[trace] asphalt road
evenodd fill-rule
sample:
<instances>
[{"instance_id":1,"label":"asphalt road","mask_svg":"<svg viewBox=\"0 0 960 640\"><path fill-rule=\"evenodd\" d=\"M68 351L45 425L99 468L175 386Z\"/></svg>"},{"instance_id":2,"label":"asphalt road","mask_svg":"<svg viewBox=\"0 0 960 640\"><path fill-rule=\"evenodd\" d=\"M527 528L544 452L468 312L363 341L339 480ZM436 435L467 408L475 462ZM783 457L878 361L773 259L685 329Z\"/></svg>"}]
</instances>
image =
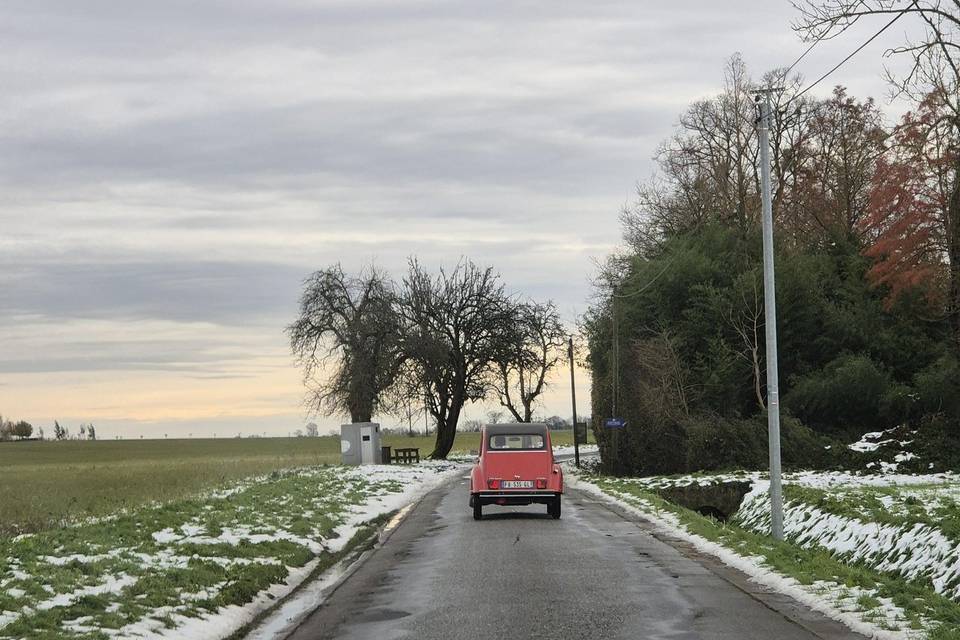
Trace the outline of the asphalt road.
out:
<instances>
[{"instance_id":1,"label":"asphalt road","mask_svg":"<svg viewBox=\"0 0 960 640\"><path fill-rule=\"evenodd\" d=\"M565 496L561 520L549 519L544 506L514 507L485 507L484 520L474 521L468 505L468 481L459 479L431 493L415 507L387 541L290 636L291 640L347 639L352 640L440 640L474 638L522 640L527 638L574 639L669 639L794 640L860 638L849 630L808 610L788 598L764 591L739 574L677 541L657 539L646 524L616 513L587 495L571 491Z\"/></svg>"}]
</instances>

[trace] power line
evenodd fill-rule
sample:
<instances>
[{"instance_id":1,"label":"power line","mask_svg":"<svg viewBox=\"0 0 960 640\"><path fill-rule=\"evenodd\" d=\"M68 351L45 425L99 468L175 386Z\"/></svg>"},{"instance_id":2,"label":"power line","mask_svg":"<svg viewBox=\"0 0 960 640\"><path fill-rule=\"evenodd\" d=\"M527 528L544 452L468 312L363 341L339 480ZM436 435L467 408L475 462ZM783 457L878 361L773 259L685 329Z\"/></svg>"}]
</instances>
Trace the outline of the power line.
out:
<instances>
[{"instance_id":1,"label":"power line","mask_svg":"<svg viewBox=\"0 0 960 640\"><path fill-rule=\"evenodd\" d=\"M613 288L614 290L611 294L612 297L622 299L634 297L641 294L651 287L660 277L664 275L677 259L678 254L674 254L666 263L662 269L649 281L642 287L638 290L633 291L629 293L621 294L616 294L616 284ZM633 274L633 276L627 276L630 278L638 274Z\"/></svg>"},{"instance_id":2,"label":"power line","mask_svg":"<svg viewBox=\"0 0 960 640\"><path fill-rule=\"evenodd\" d=\"M783 80L787 78L789 74L804 57L818 44L826 37L829 32L829 29L823 31L805 51L783 72L782 76Z\"/></svg>"},{"instance_id":3,"label":"power line","mask_svg":"<svg viewBox=\"0 0 960 640\"><path fill-rule=\"evenodd\" d=\"M832 68L792 98L787 104L798 99L812 89L838 69L883 33L898 20L916 4L916 0L913 0L910 5L901 10L888 22L878 31L837 64Z\"/></svg>"}]
</instances>

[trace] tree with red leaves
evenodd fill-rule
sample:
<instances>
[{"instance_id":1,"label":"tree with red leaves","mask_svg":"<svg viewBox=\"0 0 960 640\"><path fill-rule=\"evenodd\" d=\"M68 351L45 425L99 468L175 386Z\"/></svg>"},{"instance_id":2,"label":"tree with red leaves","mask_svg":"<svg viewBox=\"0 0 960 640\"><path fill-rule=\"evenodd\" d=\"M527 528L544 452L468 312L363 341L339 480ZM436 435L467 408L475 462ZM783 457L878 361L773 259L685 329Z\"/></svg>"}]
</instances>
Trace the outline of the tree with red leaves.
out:
<instances>
[{"instance_id":1,"label":"tree with red leaves","mask_svg":"<svg viewBox=\"0 0 960 640\"><path fill-rule=\"evenodd\" d=\"M892 304L906 292L919 290L934 304L943 305L950 318L956 317L960 300L956 295L955 275L960 264L960 244L956 240L959 211L951 200L956 199L958 146L944 102L935 92L923 99L916 111L906 114L894 132L888 153L879 161L873 182L864 229L870 243L865 253L877 261L868 274L874 283L889 287L888 304Z\"/></svg>"}]
</instances>

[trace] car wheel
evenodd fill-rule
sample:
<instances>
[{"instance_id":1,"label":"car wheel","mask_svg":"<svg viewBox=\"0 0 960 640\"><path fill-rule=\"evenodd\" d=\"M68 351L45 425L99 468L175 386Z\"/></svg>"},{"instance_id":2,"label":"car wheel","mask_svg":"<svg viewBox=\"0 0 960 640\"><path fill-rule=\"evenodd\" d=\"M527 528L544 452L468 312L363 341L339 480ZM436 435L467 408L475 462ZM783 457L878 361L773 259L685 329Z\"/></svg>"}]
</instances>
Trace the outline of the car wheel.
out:
<instances>
[{"instance_id":1,"label":"car wheel","mask_svg":"<svg viewBox=\"0 0 960 640\"><path fill-rule=\"evenodd\" d=\"M561 498L558 496L548 504L548 514L555 519L559 519L561 516Z\"/></svg>"},{"instance_id":2,"label":"car wheel","mask_svg":"<svg viewBox=\"0 0 960 640\"><path fill-rule=\"evenodd\" d=\"M481 502L478 498L474 498L472 502L473 510L473 516L474 520L480 520L482 517L482 506Z\"/></svg>"}]
</instances>

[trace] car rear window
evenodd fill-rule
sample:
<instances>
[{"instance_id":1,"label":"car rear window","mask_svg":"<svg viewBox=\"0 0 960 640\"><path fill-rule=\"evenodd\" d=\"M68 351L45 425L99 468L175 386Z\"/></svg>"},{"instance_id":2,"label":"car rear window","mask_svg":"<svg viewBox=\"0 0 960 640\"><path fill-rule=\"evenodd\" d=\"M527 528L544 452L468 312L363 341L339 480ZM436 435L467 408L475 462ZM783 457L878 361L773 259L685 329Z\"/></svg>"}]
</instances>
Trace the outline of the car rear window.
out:
<instances>
[{"instance_id":1,"label":"car rear window","mask_svg":"<svg viewBox=\"0 0 960 640\"><path fill-rule=\"evenodd\" d=\"M503 434L490 436L488 447L491 450L541 450L545 448L545 440L543 436L538 434Z\"/></svg>"}]
</instances>

